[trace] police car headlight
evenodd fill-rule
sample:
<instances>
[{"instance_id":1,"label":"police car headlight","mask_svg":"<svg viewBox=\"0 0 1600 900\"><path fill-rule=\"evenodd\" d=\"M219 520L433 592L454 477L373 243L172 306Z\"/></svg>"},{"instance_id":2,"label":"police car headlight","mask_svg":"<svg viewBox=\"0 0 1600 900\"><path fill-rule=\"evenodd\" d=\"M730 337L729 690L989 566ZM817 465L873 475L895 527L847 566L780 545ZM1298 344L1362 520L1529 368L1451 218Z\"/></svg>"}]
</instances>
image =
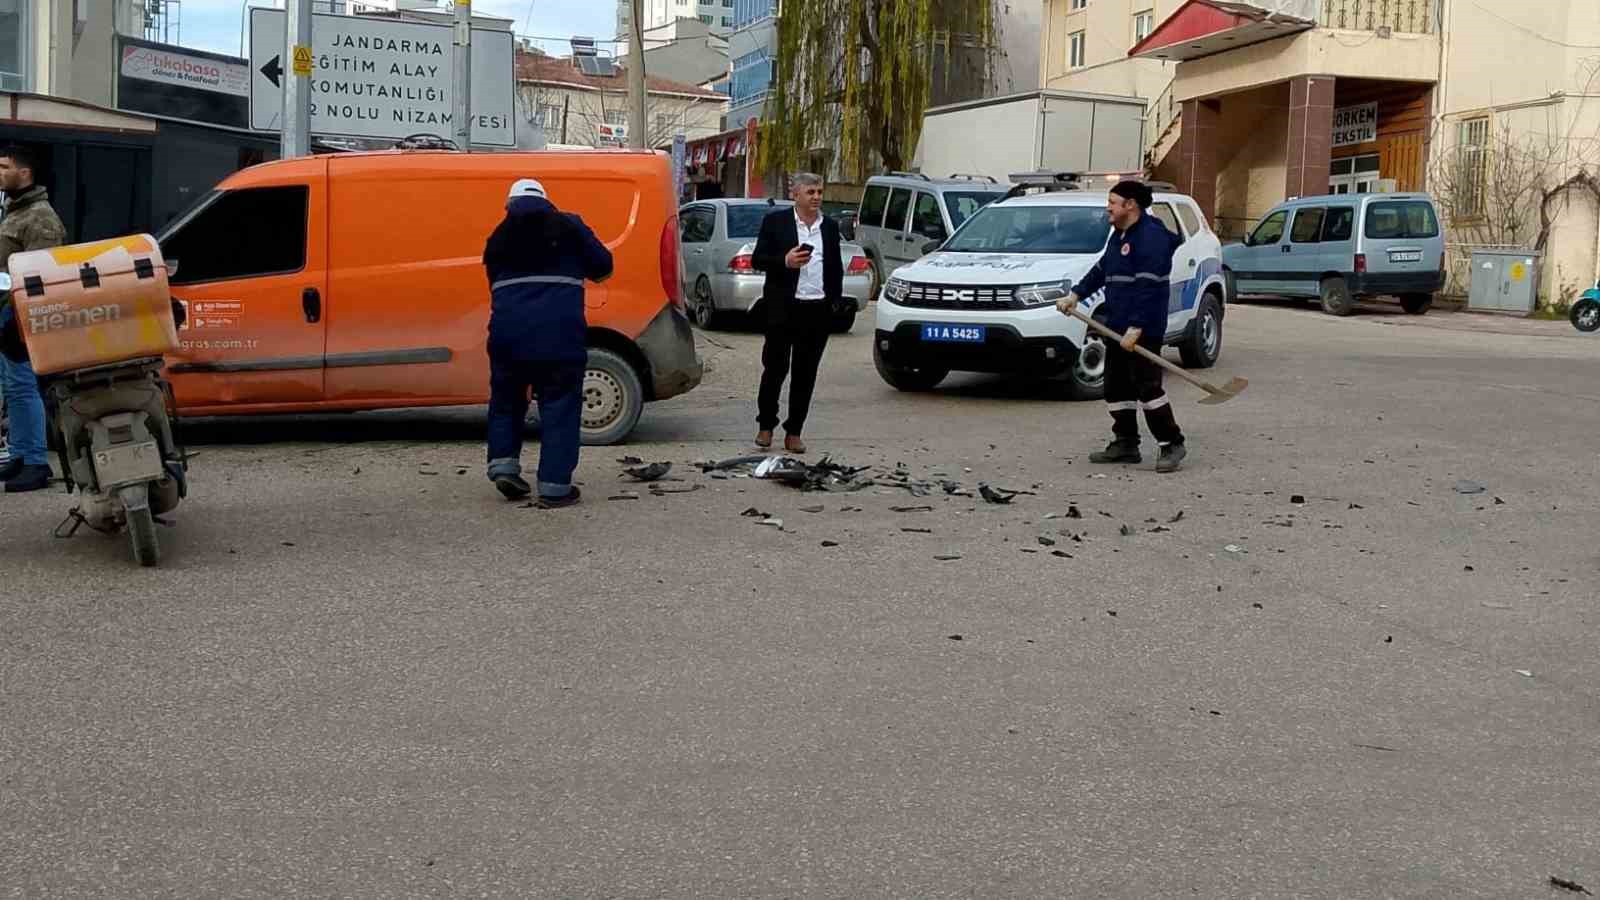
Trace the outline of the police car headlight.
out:
<instances>
[{"instance_id":1,"label":"police car headlight","mask_svg":"<svg viewBox=\"0 0 1600 900\"><path fill-rule=\"evenodd\" d=\"M909 284L897 278L891 277L886 283L883 289L884 297L892 302L902 302L909 293Z\"/></svg>"},{"instance_id":2,"label":"police car headlight","mask_svg":"<svg viewBox=\"0 0 1600 900\"><path fill-rule=\"evenodd\" d=\"M1015 297L1024 307L1032 307L1052 305L1067 296L1071 289L1072 283L1069 279L1063 281L1025 285L1017 289Z\"/></svg>"}]
</instances>

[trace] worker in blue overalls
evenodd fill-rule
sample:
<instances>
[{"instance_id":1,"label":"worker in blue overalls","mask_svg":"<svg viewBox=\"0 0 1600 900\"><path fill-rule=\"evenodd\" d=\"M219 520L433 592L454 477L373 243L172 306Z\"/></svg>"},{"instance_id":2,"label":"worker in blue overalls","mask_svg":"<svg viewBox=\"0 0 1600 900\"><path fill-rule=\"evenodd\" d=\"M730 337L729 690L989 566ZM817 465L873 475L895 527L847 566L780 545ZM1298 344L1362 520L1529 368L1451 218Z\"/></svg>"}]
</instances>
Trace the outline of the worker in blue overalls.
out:
<instances>
[{"instance_id":1,"label":"worker in blue overalls","mask_svg":"<svg viewBox=\"0 0 1600 900\"><path fill-rule=\"evenodd\" d=\"M1156 472L1176 472L1186 455L1185 442L1164 389L1162 368L1133 352L1137 345L1160 355L1166 337L1172 258L1183 241L1155 217L1146 213L1153 201L1152 190L1141 182L1130 180L1119 182L1108 194L1107 209L1113 231L1101 258L1057 305L1061 313L1070 313L1080 301L1104 289L1106 325L1125 334L1122 343L1106 347L1105 372L1105 396L1113 421L1113 439L1105 449L1091 454L1092 463L1141 463L1138 410L1142 408L1148 425L1159 446Z\"/></svg>"},{"instance_id":2,"label":"worker in blue overalls","mask_svg":"<svg viewBox=\"0 0 1600 900\"><path fill-rule=\"evenodd\" d=\"M580 491L573 483L581 437L582 390L587 361L584 281L604 281L613 272L612 254L576 214L564 213L555 207L538 181L523 178L511 187L505 218L488 239L483 259L493 294L487 341L491 372L488 436L488 476L506 499L524 499L534 492L523 476L520 459L531 391L537 396L542 427L541 450L537 476L538 505L549 509L579 503Z\"/></svg>"}]
</instances>

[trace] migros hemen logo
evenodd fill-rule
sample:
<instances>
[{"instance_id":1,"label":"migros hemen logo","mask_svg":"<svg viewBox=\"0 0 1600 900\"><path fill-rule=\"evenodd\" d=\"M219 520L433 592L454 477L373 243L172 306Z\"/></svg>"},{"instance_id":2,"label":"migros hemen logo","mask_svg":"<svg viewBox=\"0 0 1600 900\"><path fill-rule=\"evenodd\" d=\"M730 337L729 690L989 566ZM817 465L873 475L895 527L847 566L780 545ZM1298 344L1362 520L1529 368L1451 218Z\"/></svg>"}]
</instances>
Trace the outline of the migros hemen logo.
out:
<instances>
[{"instance_id":1,"label":"migros hemen logo","mask_svg":"<svg viewBox=\"0 0 1600 900\"><path fill-rule=\"evenodd\" d=\"M27 310L29 333L33 335L86 327L120 320L122 316L121 304L111 303L75 309L64 303Z\"/></svg>"}]
</instances>

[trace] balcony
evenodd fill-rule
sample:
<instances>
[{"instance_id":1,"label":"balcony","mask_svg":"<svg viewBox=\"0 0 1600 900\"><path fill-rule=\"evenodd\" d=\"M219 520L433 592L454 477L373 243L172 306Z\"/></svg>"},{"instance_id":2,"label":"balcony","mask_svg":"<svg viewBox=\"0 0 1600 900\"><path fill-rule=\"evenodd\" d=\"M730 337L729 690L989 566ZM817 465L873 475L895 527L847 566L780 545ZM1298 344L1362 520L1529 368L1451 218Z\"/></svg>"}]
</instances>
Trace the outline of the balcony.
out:
<instances>
[{"instance_id":1,"label":"balcony","mask_svg":"<svg viewBox=\"0 0 1600 900\"><path fill-rule=\"evenodd\" d=\"M1433 14L1434 0L1321 0L1318 15L1319 27L1334 29L1402 34L1434 34L1436 25Z\"/></svg>"}]
</instances>

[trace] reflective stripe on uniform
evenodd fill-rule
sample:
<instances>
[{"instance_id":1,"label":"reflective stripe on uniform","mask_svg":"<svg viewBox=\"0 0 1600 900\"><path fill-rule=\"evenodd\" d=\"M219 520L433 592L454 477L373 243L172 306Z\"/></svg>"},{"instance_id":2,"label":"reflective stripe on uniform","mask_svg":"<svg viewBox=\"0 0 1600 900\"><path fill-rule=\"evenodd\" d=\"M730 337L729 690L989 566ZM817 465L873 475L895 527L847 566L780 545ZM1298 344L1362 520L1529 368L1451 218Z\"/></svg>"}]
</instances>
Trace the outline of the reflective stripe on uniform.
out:
<instances>
[{"instance_id":1,"label":"reflective stripe on uniform","mask_svg":"<svg viewBox=\"0 0 1600 900\"><path fill-rule=\"evenodd\" d=\"M1152 411L1169 406L1169 398L1163 394L1156 399L1146 402L1142 402L1138 405L1146 411Z\"/></svg>"},{"instance_id":2,"label":"reflective stripe on uniform","mask_svg":"<svg viewBox=\"0 0 1600 900\"><path fill-rule=\"evenodd\" d=\"M584 283L582 279L564 276L525 276L515 278L505 279L492 284L491 290L497 290L506 287L529 284L549 284L582 287Z\"/></svg>"},{"instance_id":3,"label":"reflective stripe on uniform","mask_svg":"<svg viewBox=\"0 0 1600 900\"><path fill-rule=\"evenodd\" d=\"M1116 283L1132 283L1138 280L1148 280L1158 282L1163 282L1168 281L1168 277L1150 273L1141 272L1134 275L1124 275L1108 276L1106 281Z\"/></svg>"},{"instance_id":4,"label":"reflective stripe on uniform","mask_svg":"<svg viewBox=\"0 0 1600 900\"><path fill-rule=\"evenodd\" d=\"M1109 411L1114 413L1116 412L1135 411L1139 408L1139 404L1134 401L1116 401L1114 402L1108 401L1107 406Z\"/></svg>"}]
</instances>

